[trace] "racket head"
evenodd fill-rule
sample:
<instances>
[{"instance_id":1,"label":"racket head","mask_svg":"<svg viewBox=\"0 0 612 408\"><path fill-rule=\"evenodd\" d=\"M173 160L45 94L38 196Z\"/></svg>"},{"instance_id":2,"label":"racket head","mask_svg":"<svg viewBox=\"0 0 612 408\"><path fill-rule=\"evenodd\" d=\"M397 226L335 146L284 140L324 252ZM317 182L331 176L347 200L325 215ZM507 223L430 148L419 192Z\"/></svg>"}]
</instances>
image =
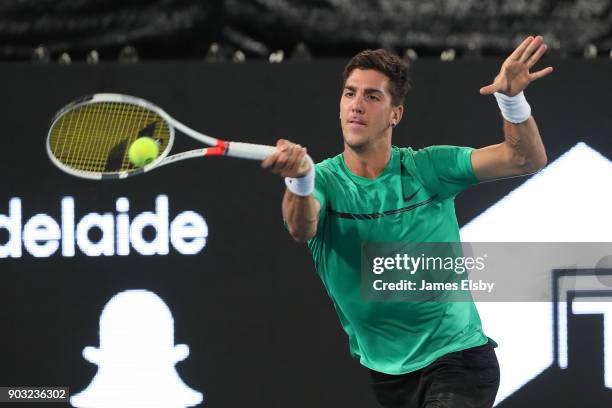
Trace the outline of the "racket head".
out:
<instances>
[{"instance_id":1,"label":"racket head","mask_svg":"<svg viewBox=\"0 0 612 408\"><path fill-rule=\"evenodd\" d=\"M49 126L46 145L48 154L52 162L63 171L74 176L94 180L123 178L145 172L158 165L169 153L174 142L175 131L172 124L174 120L159 107L143 99L127 95L108 93L100 93L83 97L70 103L56 113ZM159 155L154 160L142 167L133 167L128 158L128 150L133 141L144 135L157 140L159 147Z\"/></svg>"}]
</instances>

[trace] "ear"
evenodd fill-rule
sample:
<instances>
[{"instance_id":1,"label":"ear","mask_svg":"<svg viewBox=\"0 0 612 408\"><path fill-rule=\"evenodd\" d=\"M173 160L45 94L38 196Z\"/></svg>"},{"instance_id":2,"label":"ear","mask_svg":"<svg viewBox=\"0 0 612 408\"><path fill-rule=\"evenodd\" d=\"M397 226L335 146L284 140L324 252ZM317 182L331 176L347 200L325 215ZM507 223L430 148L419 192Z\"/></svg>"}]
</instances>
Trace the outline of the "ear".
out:
<instances>
[{"instance_id":1,"label":"ear","mask_svg":"<svg viewBox=\"0 0 612 408\"><path fill-rule=\"evenodd\" d=\"M392 112L391 119L392 126L396 126L401 120L403 115L404 109L403 105L399 105L392 108Z\"/></svg>"}]
</instances>

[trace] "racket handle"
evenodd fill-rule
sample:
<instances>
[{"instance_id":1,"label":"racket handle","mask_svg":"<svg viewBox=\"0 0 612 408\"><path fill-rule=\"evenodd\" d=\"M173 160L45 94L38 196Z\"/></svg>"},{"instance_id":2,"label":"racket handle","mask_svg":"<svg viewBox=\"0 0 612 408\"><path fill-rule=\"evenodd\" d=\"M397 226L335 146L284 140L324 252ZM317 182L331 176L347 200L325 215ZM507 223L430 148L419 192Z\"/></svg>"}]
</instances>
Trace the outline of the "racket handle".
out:
<instances>
[{"instance_id":1,"label":"racket handle","mask_svg":"<svg viewBox=\"0 0 612 408\"><path fill-rule=\"evenodd\" d=\"M229 142L226 155L232 157L247 159L258 160L262 160L268 156L276 151L276 148L272 146L237 142Z\"/></svg>"}]
</instances>

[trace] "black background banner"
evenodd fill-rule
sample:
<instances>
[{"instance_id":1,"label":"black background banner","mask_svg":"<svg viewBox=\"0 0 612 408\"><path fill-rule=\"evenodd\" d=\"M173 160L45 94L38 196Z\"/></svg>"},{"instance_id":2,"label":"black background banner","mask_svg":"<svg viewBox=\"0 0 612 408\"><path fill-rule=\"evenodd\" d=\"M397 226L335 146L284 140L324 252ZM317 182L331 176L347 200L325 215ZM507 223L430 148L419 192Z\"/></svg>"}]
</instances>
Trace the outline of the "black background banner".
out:
<instances>
[{"instance_id":1,"label":"black background banner","mask_svg":"<svg viewBox=\"0 0 612 408\"><path fill-rule=\"evenodd\" d=\"M338 121L343 61L267 64L148 63L135 65L107 65L37 66L25 64L0 64L0 77L5 78L0 108L3 127L2 142L0 213L6 215L10 198L21 198L23 222L41 212L59 221L61 198L74 196L76 220L90 212L115 212L115 201L122 196L130 200L130 215L154 210L157 195L168 195L170 219L186 209L202 214L208 226L207 244L199 254L187 256L171 250L167 256L143 256L134 252L128 257L88 257L78 252L75 257L62 257L60 251L47 258L34 258L25 251L20 259L0 259L0 385L68 385L73 393L84 390L97 370L81 356L84 346L98 346L98 318L103 307L114 294L127 289L145 289L155 292L169 305L175 320L175 342L190 345L191 354L176 367L186 384L204 394L209 407L267 406L320 407L373 407L367 373L348 355L348 345L305 246L293 243L283 226L279 209L284 186L281 179L260 169L258 163L227 158L212 158L181 162L132 179L104 182L86 181L63 174L48 160L44 144L49 121L64 104L80 96L97 92L118 92L147 98L190 127L224 139L273 145L278 138L286 138L306 146L316 162L340 152L343 146ZM404 119L394 132L394 144L419 148L438 143L479 147L502 142L501 120L494 99L477 93L498 72L499 60L446 62L419 60L412 71L413 90L408 94ZM544 139L550 162L581 141L612 159L612 119L609 108L611 61L552 61L557 71L549 78L532 85L526 92ZM456 198L458 215L461 226L526 180L518 178L479 185ZM178 150L199 146L181 135L175 145ZM0 246L9 238L5 228L0 231Z\"/></svg>"}]
</instances>

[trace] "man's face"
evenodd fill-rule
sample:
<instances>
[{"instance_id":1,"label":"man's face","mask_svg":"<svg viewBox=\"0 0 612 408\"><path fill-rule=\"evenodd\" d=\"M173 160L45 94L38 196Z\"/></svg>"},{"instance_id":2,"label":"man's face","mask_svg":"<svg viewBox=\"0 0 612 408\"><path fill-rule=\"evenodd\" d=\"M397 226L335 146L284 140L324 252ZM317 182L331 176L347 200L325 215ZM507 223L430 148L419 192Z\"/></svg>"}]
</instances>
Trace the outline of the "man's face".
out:
<instances>
[{"instance_id":1,"label":"man's face","mask_svg":"<svg viewBox=\"0 0 612 408\"><path fill-rule=\"evenodd\" d=\"M344 140L349 147L358 151L366 149L370 145L390 134L392 122L398 122L401 116L401 106L393 108L389 86L389 78L379 71L370 69L366 70L354 69L346 80L340 103L340 117Z\"/></svg>"}]
</instances>

